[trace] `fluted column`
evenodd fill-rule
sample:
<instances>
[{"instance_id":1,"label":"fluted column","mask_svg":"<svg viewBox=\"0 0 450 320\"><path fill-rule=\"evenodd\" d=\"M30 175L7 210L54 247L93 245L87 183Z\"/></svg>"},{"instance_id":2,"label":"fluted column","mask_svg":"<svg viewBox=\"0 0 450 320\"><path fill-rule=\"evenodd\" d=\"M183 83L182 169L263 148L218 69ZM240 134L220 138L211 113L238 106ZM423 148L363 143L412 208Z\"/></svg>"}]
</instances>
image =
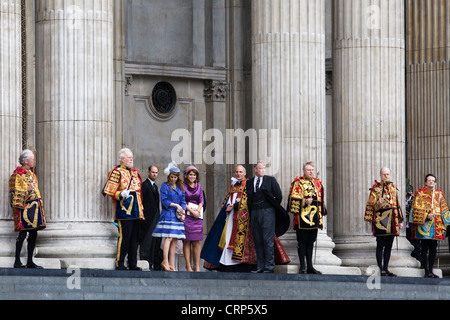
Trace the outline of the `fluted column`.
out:
<instances>
[{"instance_id":1,"label":"fluted column","mask_svg":"<svg viewBox=\"0 0 450 320\"><path fill-rule=\"evenodd\" d=\"M379 176L380 169L385 166L391 168L392 180L399 189L401 201L404 199L406 163L405 154L405 53L404 0L334 0L333 84L333 124L334 130L333 139L334 198L334 240L336 244L335 253L343 260L343 264L361 267L363 271L370 265L376 265L375 254L375 239L372 234L371 227L363 218L370 187ZM416 266L416 261L410 258L410 247L404 237L399 237L398 246L394 243L390 269Z\"/></svg>"},{"instance_id":2,"label":"fluted column","mask_svg":"<svg viewBox=\"0 0 450 320\"><path fill-rule=\"evenodd\" d=\"M39 250L39 256L61 258L63 267L76 259L81 263L89 260L84 258L114 258L116 234L112 223L112 212L107 208L110 200L101 196L101 189L113 164L118 163L113 147L113 35L113 0L84 0L60 1L38 0L36 4L36 30L37 136L38 146L37 167L49 227L42 235Z\"/></svg>"},{"instance_id":3,"label":"fluted column","mask_svg":"<svg viewBox=\"0 0 450 320\"><path fill-rule=\"evenodd\" d=\"M273 160L271 173L276 175L286 196L290 184L295 177L302 174L302 163L311 160L316 161L316 171L324 174L326 170L326 157L325 76L325 12L324 1L305 1L259 0L252 2L252 6L253 92L253 128L258 129L279 130L280 141L275 141L272 147L276 148L267 153ZM326 176L319 176L326 184Z\"/></svg>"},{"instance_id":4,"label":"fluted column","mask_svg":"<svg viewBox=\"0 0 450 320\"><path fill-rule=\"evenodd\" d=\"M9 178L15 168L19 165L18 160L22 147L22 104L21 87L22 83L21 64L21 4L20 0L11 0L7 1L2 1L0 5L0 121L0 192L1 196L0 201L0 256L10 256L14 251L14 237L12 217L12 211L8 202L9 182ZM8 266L11 266L8 260Z\"/></svg>"},{"instance_id":5,"label":"fluted column","mask_svg":"<svg viewBox=\"0 0 450 320\"><path fill-rule=\"evenodd\" d=\"M450 1L444 0L427 1L423 0L406 0L407 22L407 92L407 136L408 140L407 151L407 176L410 180L410 184L416 189L423 187L426 173L434 173L438 178L438 188L441 188L446 195L450 193L450 157L448 150L450 139L450 31ZM450 271L450 258L448 254L447 240L440 243L440 265L448 275Z\"/></svg>"},{"instance_id":6,"label":"fluted column","mask_svg":"<svg viewBox=\"0 0 450 320\"><path fill-rule=\"evenodd\" d=\"M316 171L326 187L326 125L325 84L325 4L323 0L311 1L258 0L252 2L253 98L253 128L267 130L265 137L259 130L258 143L259 159L267 162L267 174L276 176L284 195L283 205L286 204L290 184L295 177L303 174L302 164L313 160L316 164ZM332 273L328 266L338 267L342 261L331 253L334 245L324 230L319 234L316 267L322 271ZM290 231L282 239L293 263L298 265L297 244L295 238L295 233ZM269 148L267 152L262 152L265 145Z\"/></svg>"}]
</instances>

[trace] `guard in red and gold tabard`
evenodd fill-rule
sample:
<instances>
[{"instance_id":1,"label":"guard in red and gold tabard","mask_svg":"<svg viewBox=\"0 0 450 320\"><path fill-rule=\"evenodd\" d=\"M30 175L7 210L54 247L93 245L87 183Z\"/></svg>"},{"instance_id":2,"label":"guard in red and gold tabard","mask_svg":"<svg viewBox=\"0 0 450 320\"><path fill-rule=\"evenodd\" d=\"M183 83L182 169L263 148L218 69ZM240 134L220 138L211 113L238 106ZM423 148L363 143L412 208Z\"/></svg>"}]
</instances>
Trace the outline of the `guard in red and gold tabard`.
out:
<instances>
[{"instance_id":1,"label":"guard in red and gold tabard","mask_svg":"<svg viewBox=\"0 0 450 320\"><path fill-rule=\"evenodd\" d=\"M318 229L323 229L323 217L327 214L324 202L324 188L321 181L314 177L315 167L314 162L307 162L303 167L303 176L295 178L290 187L288 203L288 211L294 215L294 228L296 232L298 245L298 252L300 263L299 273L320 274L322 273L313 267L313 250L317 237ZM305 265L305 257L306 259L306 268Z\"/></svg>"},{"instance_id":2,"label":"guard in red and gold tabard","mask_svg":"<svg viewBox=\"0 0 450 320\"><path fill-rule=\"evenodd\" d=\"M38 230L43 230L46 226L42 201L38 185L37 177L34 171L34 160L35 156L31 150L24 150L18 159L21 166L16 168L9 181L9 198L10 204L13 210L14 216L15 231L19 233L16 244L14 268L22 268L26 267L20 262L20 255L23 243L28 233L28 243L27 250L28 255L27 268L42 268L33 262L33 254L36 244Z\"/></svg>"},{"instance_id":3,"label":"guard in red and gold tabard","mask_svg":"<svg viewBox=\"0 0 450 320\"><path fill-rule=\"evenodd\" d=\"M133 167L133 154L130 149L126 148L119 151L119 156L121 164L113 169L109 174L108 179L104 187L102 192L104 196L108 195L112 197L114 212L114 220L117 222L119 231L118 246L116 262L116 270L123 270L127 269L124 263L125 257L128 254L128 268L131 270L142 270L137 265L138 234L141 220L145 220L143 212L142 198L141 193L142 179L139 173Z\"/></svg>"},{"instance_id":4,"label":"guard in red and gold tabard","mask_svg":"<svg viewBox=\"0 0 450 320\"><path fill-rule=\"evenodd\" d=\"M415 239L419 239L421 243L421 257L425 272L425 277L439 277L433 273L433 269L437 251L437 240L444 240L444 234L447 227L450 223L450 212L445 200L443 192L440 189L436 189L436 177L432 174L427 174L425 178L425 187L415 192L409 221L412 225L412 234Z\"/></svg>"},{"instance_id":5,"label":"guard in red and gold tabard","mask_svg":"<svg viewBox=\"0 0 450 320\"><path fill-rule=\"evenodd\" d=\"M382 182L376 181L370 190L369 198L366 207L364 219L366 221L371 222L373 233L377 241L376 256L377 264L380 270L382 276L397 276L388 270L388 266L391 254L392 247L395 236L399 236L400 231L403 227L403 216L401 206L398 199L398 190L390 180L391 176L390 169L385 167L380 170L380 175Z\"/></svg>"}]
</instances>

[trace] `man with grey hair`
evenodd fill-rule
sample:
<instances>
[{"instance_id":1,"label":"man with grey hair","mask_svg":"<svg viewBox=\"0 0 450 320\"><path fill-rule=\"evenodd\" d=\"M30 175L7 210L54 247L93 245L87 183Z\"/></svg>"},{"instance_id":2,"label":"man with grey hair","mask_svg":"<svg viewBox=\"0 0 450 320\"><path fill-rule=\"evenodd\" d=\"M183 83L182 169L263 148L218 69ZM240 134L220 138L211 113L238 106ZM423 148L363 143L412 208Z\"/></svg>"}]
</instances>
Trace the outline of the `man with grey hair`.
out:
<instances>
[{"instance_id":1,"label":"man with grey hair","mask_svg":"<svg viewBox=\"0 0 450 320\"><path fill-rule=\"evenodd\" d=\"M28 244L27 249L28 259L26 268L43 268L33 263L33 254L36 244L38 230L43 230L46 226L42 201L38 185L37 177L34 171L35 162L34 153L30 150L24 150L19 157L19 162L21 166L17 167L11 176L9 182L9 199L14 215L14 219L15 231L19 233L16 244L14 268L22 268L26 267L20 262L20 255L23 244L28 232Z\"/></svg>"},{"instance_id":2,"label":"man with grey hair","mask_svg":"<svg viewBox=\"0 0 450 320\"><path fill-rule=\"evenodd\" d=\"M247 195L248 197L247 203L250 214L251 229L253 236L257 259L257 273L273 273L275 265L274 252L276 213L274 206L268 199L271 198L279 204L282 202L282 194L280 186L274 177L265 175L266 165L259 160L254 168L255 176L246 182Z\"/></svg>"},{"instance_id":3,"label":"man with grey hair","mask_svg":"<svg viewBox=\"0 0 450 320\"><path fill-rule=\"evenodd\" d=\"M373 235L376 237L377 244L376 251L376 260L382 276L397 276L389 271L388 267L390 259L393 242L395 237L400 235L400 231L403 227L403 216L401 207L398 196L398 190L391 181L391 172L389 168L383 167L380 171L381 182L376 181L370 190L369 198L366 205L364 220L371 223Z\"/></svg>"},{"instance_id":4,"label":"man with grey hair","mask_svg":"<svg viewBox=\"0 0 450 320\"><path fill-rule=\"evenodd\" d=\"M143 212L143 208L141 192L142 179L139 173L133 168L134 162L133 152L127 148L119 150L119 155L120 165L111 170L102 192L104 196L108 195L112 198L114 211L114 220L118 223L119 233L116 266L116 270L126 270L125 262L125 257L128 256L128 268L131 270L141 270L137 265L138 235L140 224L140 220L145 220Z\"/></svg>"}]
</instances>

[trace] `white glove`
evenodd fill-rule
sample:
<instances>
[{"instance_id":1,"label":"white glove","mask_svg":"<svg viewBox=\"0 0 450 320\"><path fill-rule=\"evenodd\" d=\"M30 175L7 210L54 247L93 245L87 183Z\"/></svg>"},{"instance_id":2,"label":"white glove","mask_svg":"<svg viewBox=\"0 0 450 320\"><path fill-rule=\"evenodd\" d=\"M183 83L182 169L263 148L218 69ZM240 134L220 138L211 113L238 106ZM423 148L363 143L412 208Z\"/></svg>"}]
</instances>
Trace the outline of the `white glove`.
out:
<instances>
[{"instance_id":1,"label":"white glove","mask_svg":"<svg viewBox=\"0 0 450 320\"><path fill-rule=\"evenodd\" d=\"M126 190L122 191L120 195L124 198L127 198L129 196L130 192L129 190Z\"/></svg>"}]
</instances>

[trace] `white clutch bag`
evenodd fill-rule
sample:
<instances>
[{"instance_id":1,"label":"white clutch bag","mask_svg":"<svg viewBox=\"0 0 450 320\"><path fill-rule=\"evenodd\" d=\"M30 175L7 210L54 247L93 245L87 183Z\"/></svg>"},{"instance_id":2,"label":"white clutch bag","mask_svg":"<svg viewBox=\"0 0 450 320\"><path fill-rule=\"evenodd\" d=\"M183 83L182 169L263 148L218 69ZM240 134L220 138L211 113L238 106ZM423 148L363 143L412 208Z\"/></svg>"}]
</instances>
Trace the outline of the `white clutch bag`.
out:
<instances>
[{"instance_id":1,"label":"white clutch bag","mask_svg":"<svg viewBox=\"0 0 450 320\"><path fill-rule=\"evenodd\" d=\"M188 207L194 210L198 210L199 205L189 202L188 203ZM200 211L200 215L199 219L203 219L203 206ZM192 215L187 209L186 212L189 216L193 216Z\"/></svg>"}]
</instances>

